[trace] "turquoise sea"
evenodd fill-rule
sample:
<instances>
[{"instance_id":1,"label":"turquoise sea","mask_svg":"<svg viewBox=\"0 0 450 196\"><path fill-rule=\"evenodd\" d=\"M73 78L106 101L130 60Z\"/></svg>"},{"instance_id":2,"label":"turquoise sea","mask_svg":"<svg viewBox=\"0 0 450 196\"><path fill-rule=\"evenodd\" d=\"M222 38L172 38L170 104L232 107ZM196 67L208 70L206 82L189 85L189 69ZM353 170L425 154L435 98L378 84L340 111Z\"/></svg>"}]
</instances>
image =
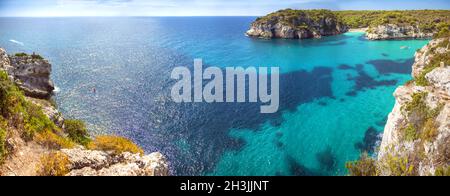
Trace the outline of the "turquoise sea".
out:
<instances>
[{"instance_id":1,"label":"turquoise sea","mask_svg":"<svg viewBox=\"0 0 450 196\"><path fill-rule=\"evenodd\" d=\"M160 151L168 157L173 175L346 175L345 162L357 159L361 150L374 152L388 114L393 107L394 101L392 94L396 87L411 79L410 75L414 52L426 44L428 40L386 41L366 41L362 33L351 33L314 40L263 40L246 37L244 33L256 17L166 17L82 18L0 18L0 47L6 48L9 53L24 52L36 52L48 58L53 65L52 77L58 89L55 96L60 109L66 117L86 120L92 135L105 134L116 134L128 137L142 146L147 152ZM280 111L274 114L259 114L259 104L241 103L214 103L177 104L171 100L170 89L175 81L170 79L170 73L174 66L193 66L193 58L202 58L204 63L211 66L279 66L282 73L280 77ZM96 93L91 92L96 87Z\"/></svg>"}]
</instances>

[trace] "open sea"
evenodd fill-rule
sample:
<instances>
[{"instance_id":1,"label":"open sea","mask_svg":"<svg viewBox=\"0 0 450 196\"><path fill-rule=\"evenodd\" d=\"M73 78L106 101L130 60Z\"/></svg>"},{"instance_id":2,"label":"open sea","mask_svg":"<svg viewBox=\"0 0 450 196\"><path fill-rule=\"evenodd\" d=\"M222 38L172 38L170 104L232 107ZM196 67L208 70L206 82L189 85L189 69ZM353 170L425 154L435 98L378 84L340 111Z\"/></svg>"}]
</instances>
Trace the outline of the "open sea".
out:
<instances>
[{"instance_id":1,"label":"open sea","mask_svg":"<svg viewBox=\"0 0 450 196\"><path fill-rule=\"evenodd\" d=\"M105 134L116 134L130 138L148 152L160 151L169 159L172 175L346 175L345 162L359 158L360 151L374 152L379 141L388 115L396 101L392 95L396 87L411 79L410 73L415 51L425 45L429 40L383 41L366 41L363 33L352 33L312 40L263 40L246 37L244 33L256 17L82 17L78 18L0 18L0 45L11 54L19 52L37 52L49 60L53 66L52 78L57 86L55 98L64 117L86 120L92 135ZM250 103L191 103L179 104L172 101L170 91L175 81L170 79L171 70L178 65L192 67L194 58L202 58L205 65L222 67L231 66L280 66L280 110L273 114L260 114L260 104Z\"/></svg>"}]
</instances>

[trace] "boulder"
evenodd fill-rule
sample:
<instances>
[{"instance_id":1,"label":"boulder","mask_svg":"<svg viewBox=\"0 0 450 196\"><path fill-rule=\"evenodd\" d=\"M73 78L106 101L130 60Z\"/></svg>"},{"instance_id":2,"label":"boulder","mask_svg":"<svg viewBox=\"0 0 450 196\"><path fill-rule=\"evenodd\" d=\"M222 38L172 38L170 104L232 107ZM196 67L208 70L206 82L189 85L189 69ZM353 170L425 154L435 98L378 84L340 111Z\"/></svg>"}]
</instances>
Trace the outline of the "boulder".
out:
<instances>
[{"instance_id":1,"label":"boulder","mask_svg":"<svg viewBox=\"0 0 450 196\"><path fill-rule=\"evenodd\" d=\"M51 68L51 64L47 60L30 55L23 56L8 56L12 67L12 71L10 73L13 77L16 83L25 93L28 96L36 98L46 99L50 98L53 92L54 88L54 84L50 78Z\"/></svg>"},{"instance_id":2,"label":"boulder","mask_svg":"<svg viewBox=\"0 0 450 196\"><path fill-rule=\"evenodd\" d=\"M133 154L126 152L116 155L117 154L101 151L91 150L87 150L80 148L76 148L74 149L62 149L61 151L67 155L70 162L69 166L70 172L67 176L165 176L169 175L169 167L166 159L160 152L155 152L148 155Z\"/></svg>"}]
</instances>

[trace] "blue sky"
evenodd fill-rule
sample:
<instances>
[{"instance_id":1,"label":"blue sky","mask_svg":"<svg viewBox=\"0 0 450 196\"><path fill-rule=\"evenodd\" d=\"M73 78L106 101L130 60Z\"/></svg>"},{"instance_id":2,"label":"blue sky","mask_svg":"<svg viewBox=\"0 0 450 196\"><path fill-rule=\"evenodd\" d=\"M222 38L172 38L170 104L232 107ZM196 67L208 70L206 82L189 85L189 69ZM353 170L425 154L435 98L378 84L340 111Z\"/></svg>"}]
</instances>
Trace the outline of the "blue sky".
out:
<instances>
[{"instance_id":1,"label":"blue sky","mask_svg":"<svg viewBox=\"0 0 450 196\"><path fill-rule=\"evenodd\" d=\"M397 9L450 9L450 0L0 0L0 16L246 16L255 16L264 15L279 9L289 8L304 9L309 9L322 8L336 10L364 10Z\"/></svg>"}]
</instances>

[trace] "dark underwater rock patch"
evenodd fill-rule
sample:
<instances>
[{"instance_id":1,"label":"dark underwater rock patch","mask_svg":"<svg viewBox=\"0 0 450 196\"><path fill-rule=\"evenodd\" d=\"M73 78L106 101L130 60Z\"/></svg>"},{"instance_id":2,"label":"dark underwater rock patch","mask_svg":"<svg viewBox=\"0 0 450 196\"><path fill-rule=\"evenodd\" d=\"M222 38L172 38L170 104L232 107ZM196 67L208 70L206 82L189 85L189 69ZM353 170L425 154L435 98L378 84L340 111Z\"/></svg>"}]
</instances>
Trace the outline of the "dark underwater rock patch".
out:
<instances>
[{"instance_id":1,"label":"dark underwater rock patch","mask_svg":"<svg viewBox=\"0 0 450 196\"><path fill-rule=\"evenodd\" d=\"M358 74L356 77L348 76L347 80L356 82L352 90L346 93L347 96L356 96L358 92L363 91L369 89L374 89L381 86L392 86L396 85L398 81L396 80L376 80L367 74L364 70L364 66L360 64L358 64L355 68Z\"/></svg>"},{"instance_id":2,"label":"dark underwater rock patch","mask_svg":"<svg viewBox=\"0 0 450 196\"><path fill-rule=\"evenodd\" d=\"M329 145L325 150L316 154L316 158L320 165L320 168L323 170L328 171L332 171L336 166L336 156L333 154L332 149Z\"/></svg>"},{"instance_id":3,"label":"dark underwater rock patch","mask_svg":"<svg viewBox=\"0 0 450 196\"><path fill-rule=\"evenodd\" d=\"M391 73L404 74L410 74L412 70L412 65L414 62L414 58L409 58L411 59L401 60L395 61L386 59L372 60L367 62L367 64L370 64L374 66L380 74L384 75L393 74Z\"/></svg>"},{"instance_id":4,"label":"dark underwater rock patch","mask_svg":"<svg viewBox=\"0 0 450 196\"><path fill-rule=\"evenodd\" d=\"M357 142L354 147L362 152L364 152L373 153L377 144L378 141L381 140L380 136L377 130L373 127L369 127L366 131L362 142Z\"/></svg>"}]
</instances>

